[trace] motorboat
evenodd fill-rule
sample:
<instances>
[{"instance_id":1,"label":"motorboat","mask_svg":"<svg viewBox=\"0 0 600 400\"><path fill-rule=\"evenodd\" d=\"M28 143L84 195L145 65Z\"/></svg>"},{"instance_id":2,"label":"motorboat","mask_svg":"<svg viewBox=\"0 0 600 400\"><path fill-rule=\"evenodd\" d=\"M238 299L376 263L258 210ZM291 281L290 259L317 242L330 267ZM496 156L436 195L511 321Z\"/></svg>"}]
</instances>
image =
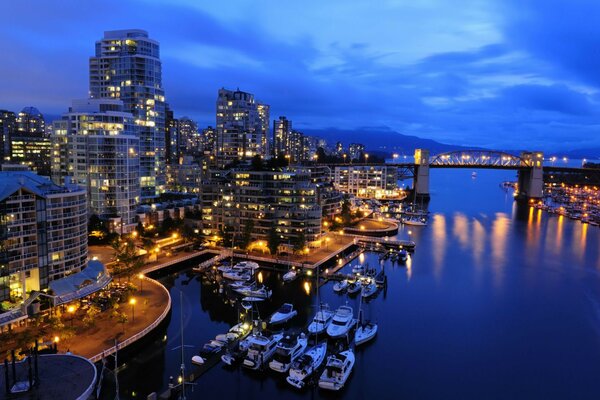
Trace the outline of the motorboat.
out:
<instances>
[{"instance_id":1,"label":"motorboat","mask_svg":"<svg viewBox=\"0 0 600 400\"><path fill-rule=\"evenodd\" d=\"M355 332L355 336L354 341L357 346L371 340L376 336L378 328L378 324L371 322L367 322L359 325Z\"/></svg>"},{"instance_id":2,"label":"motorboat","mask_svg":"<svg viewBox=\"0 0 600 400\"><path fill-rule=\"evenodd\" d=\"M242 360L246 357L250 343L247 339L238 341L237 345L227 351L227 353L221 356L221 360L227 365L231 366L238 362Z\"/></svg>"},{"instance_id":3,"label":"motorboat","mask_svg":"<svg viewBox=\"0 0 600 400\"><path fill-rule=\"evenodd\" d=\"M324 332L330 324L334 314L334 312L328 308L330 307L326 306L321 306L320 310L317 312L312 321L309 325L307 329L310 334L320 334Z\"/></svg>"},{"instance_id":4,"label":"motorboat","mask_svg":"<svg viewBox=\"0 0 600 400\"><path fill-rule=\"evenodd\" d=\"M245 309L252 308L243 304L246 303L261 302L265 300L265 298L259 297L246 297L242 298L242 305L243 305Z\"/></svg>"},{"instance_id":5,"label":"motorboat","mask_svg":"<svg viewBox=\"0 0 600 400\"><path fill-rule=\"evenodd\" d=\"M289 371L289 375L285 380L291 385L300 389L304 387L306 378L310 377L322 364L325 359L327 348L327 342L323 342L311 348L302 355L295 361L293 363Z\"/></svg>"},{"instance_id":6,"label":"motorboat","mask_svg":"<svg viewBox=\"0 0 600 400\"><path fill-rule=\"evenodd\" d=\"M274 354L278 343L283 338L283 334L275 334L271 336L265 336L261 334L254 334L247 339L249 344L248 351L246 356L243 362L243 366L250 369L257 370L265 366Z\"/></svg>"},{"instance_id":7,"label":"motorboat","mask_svg":"<svg viewBox=\"0 0 600 400\"><path fill-rule=\"evenodd\" d=\"M339 293L340 293L347 289L348 285L349 285L348 281L344 279L344 280L336 282L333 287L334 292Z\"/></svg>"},{"instance_id":8,"label":"motorboat","mask_svg":"<svg viewBox=\"0 0 600 400\"><path fill-rule=\"evenodd\" d=\"M246 297L253 297L267 299L271 297L272 291L267 289L265 286L258 287L254 285L250 286L244 286L234 289L238 293Z\"/></svg>"},{"instance_id":9,"label":"motorboat","mask_svg":"<svg viewBox=\"0 0 600 400\"><path fill-rule=\"evenodd\" d=\"M427 221L425 217L410 217L408 218L402 218L401 222L406 225L417 226L425 226L427 225Z\"/></svg>"},{"instance_id":10,"label":"motorboat","mask_svg":"<svg viewBox=\"0 0 600 400\"><path fill-rule=\"evenodd\" d=\"M286 322L292 318L297 315L297 311L294 309L292 304L288 303L284 303L276 312L271 315L269 322L271 325L280 324Z\"/></svg>"},{"instance_id":11,"label":"motorboat","mask_svg":"<svg viewBox=\"0 0 600 400\"><path fill-rule=\"evenodd\" d=\"M249 281L252 279L253 275L251 272L247 271L231 270L232 271L224 272L223 274L223 278L235 281Z\"/></svg>"},{"instance_id":12,"label":"motorboat","mask_svg":"<svg viewBox=\"0 0 600 400\"><path fill-rule=\"evenodd\" d=\"M360 282L359 281L350 282L347 288L347 293L350 294L354 294L358 293L361 289L362 286Z\"/></svg>"},{"instance_id":13,"label":"motorboat","mask_svg":"<svg viewBox=\"0 0 600 400\"><path fill-rule=\"evenodd\" d=\"M289 271L284 274L282 278L285 283L290 282L294 280L298 277L299 273L298 270L292 269L289 270Z\"/></svg>"},{"instance_id":14,"label":"motorboat","mask_svg":"<svg viewBox=\"0 0 600 400\"><path fill-rule=\"evenodd\" d=\"M212 354L214 354L220 352L225 345L226 343L216 340L212 340L203 345L202 349L200 351L200 355L206 357Z\"/></svg>"},{"instance_id":15,"label":"motorboat","mask_svg":"<svg viewBox=\"0 0 600 400\"><path fill-rule=\"evenodd\" d=\"M347 335L351 327L354 325L355 321L353 318L353 308L347 305L339 307L336 311L333 317L331 322L326 330L328 335L333 338L339 338Z\"/></svg>"},{"instance_id":16,"label":"motorboat","mask_svg":"<svg viewBox=\"0 0 600 400\"><path fill-rule=\"evenodd\" d=\"M243 270L252 272L252 273L260 268L259 264L255 262L251 261L241 261L233 266L233 268L239 270Z\"/></svg>"},{"instance_id":17,"label":"motorboat","mask_svg":"<svg viewBox=\"0 0 600 400\"><path fill-rule=\"evenodd\" d=\"M368 298L374 295L377 291L377 286L375 282L371 281L363 287L362 296L364 298Z\"/></svg>"},{"instance_id":18,"label":"motorboat","mask_svg":"<svg viewBox=\"0 0 600 400\"><path fill-rule=\"evenodd\" d=\"M196 355L192 357L192 364L199 365L203 365L205 362L204 358L198 355Z\"/></svg>"},{"instance_id":19,"label":"motorboat","mask_svg":"<svg viewBox=\"0 0 600 400\"><path fill-rule=\"evenodd\" d=\"M359 263L352 268L352 273L355 274L363 274L365 271L365 267Z\"/></svg>"},{"instance_id":20,"label":"motorboat","mask_svg":"<svg viewBox=\"0 0 600 400\"><path fill-rule=\"evenodd\" d=\"M355 362L355 357L353 351L350 349L328 357L326 366L319 380L319 388L337 391L343 388L351 372Z\"/></svg>"},{"instance_id":21,"label":"motorboat","mask_svg":"<svg viewBox=\"0 0 600 400\"><path fill-rule=\"evenodd\" d=\"M299 335L301 336L286 336L278 343L272 360L270 361L269 366L274 371L283 373L288 372L293 362L303 354L307 347L308 341L304 334Z\"/></svg>"}]
</instances>

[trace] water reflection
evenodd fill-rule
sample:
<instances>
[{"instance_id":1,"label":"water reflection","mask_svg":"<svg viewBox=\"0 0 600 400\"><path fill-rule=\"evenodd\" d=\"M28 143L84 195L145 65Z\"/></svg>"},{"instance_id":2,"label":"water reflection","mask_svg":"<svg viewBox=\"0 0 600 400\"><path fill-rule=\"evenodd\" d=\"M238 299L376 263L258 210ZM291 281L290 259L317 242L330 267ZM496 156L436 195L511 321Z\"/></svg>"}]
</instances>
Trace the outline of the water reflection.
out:
<instances>
[{"instance_id":1,"label":"water reflection","mask_svg":"<svg viewBox=\"0 0 600 400\"><path fill-rule=\"evenodd\" d=\"M433 238L437 246L433 246L434 270L434 274L438 279L443 268L443 264L445 260L446 249L447 243L446 220L445 215L441 214L435 214L433 218L433 222L431 226L433 231Z\"/></svg>"},{"instance_id":2,"label":"water reflection","mask_svg":"<svg viewBox=\"0 0 600 400\"><path fill-rule=\"evenodd\" d=\"M480 270L483 265L482 257L484 253L486 240L486 233L485 229L483 225L479 220L475 219L473 222L472 239L473 240L472 249L473 258L477 269Z\"/></svg>"},{"instance_id":3,"label":"water reflection","mask_svg":"<svg viewBox=\"0 0 600 400\"><path fill-rule=\"evenodd\" d=\"M494 274L494 282L496 287L499 288L503 282L503 266L505 265L507 258L507 237L510 224L510 221L507 215L503 213L496 213L496 217L492 224L492 229L490 241L491 241L492 257L492 267Z\"/></svg>"},{"instance_id":4,"label":"water reflection","mask_svg":"<svg viewBox=\"0 0 600 400\"><path fill-rule=\"evenodd\" d=\"M465 214L459 213L455 213L453 223L453 233L455 237L457 237L462 248L465 249L469 246L470 237L469 232L469 226L468 219Z\"/></svg>"}]
</instances>

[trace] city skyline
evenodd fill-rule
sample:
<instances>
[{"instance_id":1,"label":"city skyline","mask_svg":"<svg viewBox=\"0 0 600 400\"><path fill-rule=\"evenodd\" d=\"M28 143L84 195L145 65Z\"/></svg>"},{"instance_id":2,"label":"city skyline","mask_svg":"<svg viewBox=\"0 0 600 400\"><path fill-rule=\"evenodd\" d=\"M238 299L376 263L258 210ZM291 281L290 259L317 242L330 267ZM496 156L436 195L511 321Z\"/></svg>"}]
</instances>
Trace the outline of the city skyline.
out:
<instances>
[{"instance_id":1,"label":"city skyline","mask_svg":"<svg viewBox=\"0 0 600 400\"><path fill-rule=\"evenodd\" d=\"M594 55L594 25L590 20L600 6L584 1L571 2L567 7L557 3L490 2L484 5L474 1L465 1L462 8L430 0L408 6L400 2L385 2L372 7L366 2L345 3L341 13L338 4L296 6L265 2L249 5L234 3L223 6L181 1L171 4L155 1L108 2L105 7L118 6L123 11L106 20L93 13L93 5L33 1L6 5L6 13L28 14L27 25L20 19L11 20L0 29L0 45L7 57L0 70L5 78L0 85L0 105L16 111L29 105L37 106L44 115L59 116L73 98L86 98L88 85L87 64L95 42L106 30L142 28L160 43L166 100L178 116L188 115L202 126L214 125L215 92L222 87L246 90L272 106L271 116L287 115L299 129L335 128L348 129L368 127L390 129L451 144L503 148L573 149L600 146L597 136L597 60ZM286 19L284 30L278 20Z\"/></svg>"}]
</instances>

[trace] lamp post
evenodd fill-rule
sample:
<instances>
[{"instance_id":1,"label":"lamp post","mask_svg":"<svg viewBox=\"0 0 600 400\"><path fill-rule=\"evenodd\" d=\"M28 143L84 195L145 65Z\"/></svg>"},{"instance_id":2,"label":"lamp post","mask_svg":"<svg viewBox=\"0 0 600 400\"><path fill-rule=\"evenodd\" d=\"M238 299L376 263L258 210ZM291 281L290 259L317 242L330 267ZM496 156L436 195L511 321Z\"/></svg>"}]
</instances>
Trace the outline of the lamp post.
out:
<instances>
[{"instance_id":1,"label":"lamp post","mask_svg":"<svg viewBox=\"0 0 600 400\"><path fill-rule=\"evenodd\" d=\"M129 301L130 306L131 304L132 312L132 323L135 323L135 308L136 300L135 298L131 298Z\"/></svg>"},{"instance_id":2,"label":"lamp post","mask_svg":"<svg viewBox=\"0 0 600 400\"><path fill-rule=\"evenodd\" d=\"M72 305L67 308L68 313L71 314L70 323L72 329L73 325L74 314L76 310L74 306L73 307Z\"/></svg>"},{"instance_id":3,"label":"lamp post","mask_svg":"<svg viewBox=\"0 0 600 400\"><path fill-rule=\"evenodd\" d=\"M369 155L365 153L364 158L365 156L365 164L369 163L368 162L368 159Z\"/></svg>"},{"instance_id":4,"label":"lamp post","mask_svg":"<svg viewBox=\"0 0 600 400\"><path fill-rule=\"evenodd\" d=\"M143 283L144 275L143 273L139 273L138 277L140 281L140 294L144 293L143 292Z\"/></svg>"}]
</instances>

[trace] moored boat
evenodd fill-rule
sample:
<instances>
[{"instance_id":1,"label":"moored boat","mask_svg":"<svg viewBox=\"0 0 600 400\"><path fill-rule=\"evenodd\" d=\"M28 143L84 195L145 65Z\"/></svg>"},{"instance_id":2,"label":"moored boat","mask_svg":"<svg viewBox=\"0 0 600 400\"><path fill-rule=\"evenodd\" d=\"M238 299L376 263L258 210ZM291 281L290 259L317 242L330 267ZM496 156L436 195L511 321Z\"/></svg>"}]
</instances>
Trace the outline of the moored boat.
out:
<instances>
[{"instance_id":1,"label":"moored boat","mask_svg":"<svg viewBox=\"0 0 600 400\"><path fill-rule=\"evenodd\" d=\"M325 359L327 348L327 342L323 342L308 350L293 363L289 371L289 376L285 379L289 384L297 388L302 388L305 384L305 380L318 370Z\"/></svg>"},{"instance_id":2,"label":"moored boat","mask_svg":"<svg viewBox=\"0 0 600 400\"><path fill-rule=\"evenodd\" d=\"M326 366L319 380L319 388L337 391L343 388L353 368L355 360L354 354L352 350L346 350L328 357Z\"/></svg>"},{"instance_id":3,"label":"moored boat","mask_svg":"<svg viewBox=\"0 0 600 400\"><path fill-rule=\"evenodd\" d=\"M326 330L328 335L333 338L339 338L347 335L349 331L354 324L356 320L353 320L353 309L349 306L345 305L339 307L336 311L334 317L333 315L332 321L329 325Z\"/></svg>"},{"instance_id":4,"label":"moored boat","mask_svg":"<svg viewBox=\"0 0 600 400\"><path fill-rule=\"evenodd\" d=\"M303 334L299 336L285 336L277 345L273 359L269 362L269 367L276 372L288 372L293 362L305 352L308 341L306 337Z\"/></svg>"},{"instance_id":5,"label":"moored boat","mask_svg":"<svg viewBox=\"0 0 600 400\"><path fill-rule=\"evenodd\" d=\"M344 280L336 282L333 287L334 292L339 293L340 293L347 289L349 283L348 282L345 278Z\"/></svg>"},{"instance_id":6,"label":"moored boat","mask_svg":"<svg viewBox=\"0 0 600 400\"><path fill-rule=\"evenodd\" d=\"M249 345L247 354L243 362L243 366L250 369L257 370L265 366L269 361L273 355L279 341L283 338L283 334L275 334L269 337L261 334L254 334L248 338Z\"/></svg>"},{"instance_id":7,"label":"moored boat","mask_svg":"<svg viewBox=\"0 0 600 400\"><path fill-rule=\"evenodd\" d=\"M285 303L274 313L270 316L269 322L271 325L280 324L286 322L292 318L297 315L297 311L293 309L293 305L289 303Z\"/></svg>"},{"instance_id":8,"label":"moored boat","mask_svg":"<svg viewBox=\"0 0 600 400\"><path fill-rule=\"evenodd\" d=\"M327 305L323 305L314 317L312 321L309 325L307 329L310 334L320 334L324 332L330 324L333 317L334 313Z\"/></svg>"}]
</instances>

